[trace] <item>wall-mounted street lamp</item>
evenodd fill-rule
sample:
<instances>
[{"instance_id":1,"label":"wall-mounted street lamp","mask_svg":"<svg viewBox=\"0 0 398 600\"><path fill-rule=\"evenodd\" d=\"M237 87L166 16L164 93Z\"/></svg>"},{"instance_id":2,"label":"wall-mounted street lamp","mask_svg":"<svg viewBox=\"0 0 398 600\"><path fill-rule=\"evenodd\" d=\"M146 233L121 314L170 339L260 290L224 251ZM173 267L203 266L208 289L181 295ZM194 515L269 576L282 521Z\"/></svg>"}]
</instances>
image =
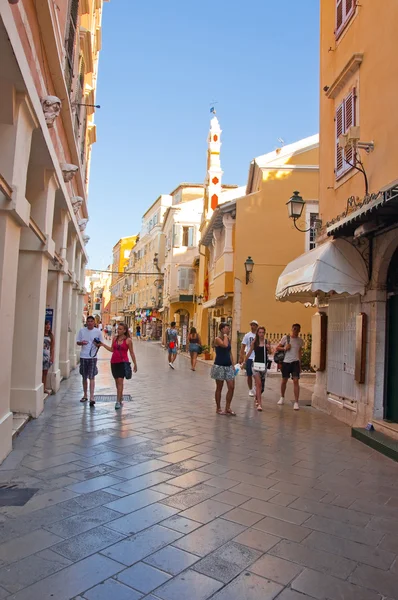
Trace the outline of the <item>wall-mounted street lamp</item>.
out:
<instances>
[{"instance_id":1,"label":"wall-mounted street lamp","mask_svg":"<svg viewBox=\"0 0 398 600\"><path fill-rule=\"evenodd\" d=\"M203 295L200 295L196 296L196 301L198 305L202 305L203 299L204 298Z\"/></svg>"},{"instance_id":2,"label":"wall-mounted street lamp","mask_svg":"<svg viewBox=\"0 0 398 600\"><path fill-rule=\"evenodd\" d=\"M321 224L321 219L315 219L313 223L311 223L309 227L305 229L301 229L297 226L296 221L301 218L305 203L302 197L300 196L298 191L294 191L292 196L286 204L288 208L288 214L289 218L293 219L293 223L296 229L301 232L305 233L313 229L318 229Z\"/></svg>"},{"instance_id":3,"label":"wall-mounted street lamp","mask_svg":"<svg viewBox=\"0 0 398 600\"><path fill-rule=\"evenodd\" d=\"M156 299L153 295L151 299L152 303L153 307L157 308L156 307Z\"/></svg>"},{"instance_id":4,"label":"wall-mounted street lamp","mask_svg":"<svg viewBox=\"0 0 398 600\"><path fill-rule=\"evenodd\" d=\"M250 256L246 259L246 260L244 264L245 265L246 279L246 284L247 284L252 281L251 276L254 266L254 262Z\"/></svg>"}]
</instances>

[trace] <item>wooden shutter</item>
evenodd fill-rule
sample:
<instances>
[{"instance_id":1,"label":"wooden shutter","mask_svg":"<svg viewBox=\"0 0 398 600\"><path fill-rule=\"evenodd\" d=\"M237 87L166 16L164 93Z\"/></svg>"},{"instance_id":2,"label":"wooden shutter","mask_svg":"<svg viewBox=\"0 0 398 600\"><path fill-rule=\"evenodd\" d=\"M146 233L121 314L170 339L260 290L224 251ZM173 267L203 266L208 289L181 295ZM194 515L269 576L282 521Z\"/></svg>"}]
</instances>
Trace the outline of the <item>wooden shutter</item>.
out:
<instances>
[{"instance_id":1,"label":"wooden shutter","mask_svg":"<svg viewBox=\"0 0 398 600\"><path fill-rule=\"evenodd\" d=\"M344 102L338 106L336 111L335 120L336 142L336 169L335 167L336 175L336 179L344 173L344 161L343 152L339 146L339 136L344 133Z\"/></svg>"},{"instance_id":2,"label":"wooden shutter","mask_svg":"<svg viewBox=\"0 0 398 600\"><path fill-rule=\"evenodd\" d=\"M335 31L336 35L338 35L342 27L344 20L344 7L345 1L343 0L336 0L336 27Z\"/></svg>"},{"instance_id":3,"label":"wooden shutter","mask_svg":"<svg viewBox=\"0 0 398 600\"><path fill-rule=\"evenodd\" d=\"M347 132L350 128L350 127L355 125L355 89L353 89L344 101L344 132ZM346 162L345 166L345 170L349 170L355 162L355 153L353 148L349 146L345 151L344 157Z\"/></svg>"},{"instance_id":4,"label":"wooden shutter","mask_svg":"<svg viewBox=\"0 0 398 600\"><path fill-rule=\"evenodd\" d=\"M356 1L354 0L345 0L345 7L344 22L345 22L350 19L353 14L355 11L356 5Z\"/></svg>"},{"instance_id":5,"label":"wooden shutter","mask_svg":"<svg viewBox=\"0 0 398 600\"><path fill-rule=\"evenodd\" d=\"M181 247L182 243L182 226L177 224L173 224L173 247Z\"/></svg>"},{"instance_id":6,"label":"wooden shutter","mask_svg":"<svg viewBox=\"0 0 398 600\"><path fill-rule=\"evenodd\" d=\"M76 33L78 18L79 4L79 0L71 0L70 3L69 22L68 25L66 41L65 45L66 49L66 73L67 83L69 90L71 89L73 76L74 58L74 54Z\"/></svg>"},{"instance_id":7,"label":"wooden shutter","mask_svg":"<svg viewBox=\"0 0 398 600\"><path fill-rule=\"evenodd\" d=\"M191 225L188 229L188 247L193 247L194 243L194 227L192 226Z\"/></svg>"},{"instance_id":8,"label":"wooden shutter","mask_svg":"<svg viewBox=\"0 0 398 600\"><path fill-rule=\"evenodd\" d=\"M188 289L187 273L187 269L183 267L180 267L178 271L178 289L180 290L184 290Z\"/></svg>"}]
</instances>

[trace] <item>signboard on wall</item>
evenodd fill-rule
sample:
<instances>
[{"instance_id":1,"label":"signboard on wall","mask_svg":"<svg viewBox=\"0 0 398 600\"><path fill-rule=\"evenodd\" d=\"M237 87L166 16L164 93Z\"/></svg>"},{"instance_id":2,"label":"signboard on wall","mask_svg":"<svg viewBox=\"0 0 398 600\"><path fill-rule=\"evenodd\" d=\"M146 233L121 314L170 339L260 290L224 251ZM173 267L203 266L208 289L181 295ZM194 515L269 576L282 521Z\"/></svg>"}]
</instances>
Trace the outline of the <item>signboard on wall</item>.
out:
<instances>
[{"instance_id":1,"label":"signboard on wall","mask_svg":"<svg viewBox=\"0 0 398 600\"><path fill-rule=\"evenodd\" d=\"M186 346L187 342L187 326L185 325L183 325L182 330L182 345L185 346Z\"/></svg>"},{"instance_id":2,"label":"signboard on wall","mask_svg":"<svg viewBox=\"0 0 398 600\"><path fill-rule=\"evenodd\" d=\"M51 330L53 327L53 321L54 313L54 309L50 308L46 308L46 312L45 319L46 322L49 321L51 326Z\"/></svg>"}]
</instances>

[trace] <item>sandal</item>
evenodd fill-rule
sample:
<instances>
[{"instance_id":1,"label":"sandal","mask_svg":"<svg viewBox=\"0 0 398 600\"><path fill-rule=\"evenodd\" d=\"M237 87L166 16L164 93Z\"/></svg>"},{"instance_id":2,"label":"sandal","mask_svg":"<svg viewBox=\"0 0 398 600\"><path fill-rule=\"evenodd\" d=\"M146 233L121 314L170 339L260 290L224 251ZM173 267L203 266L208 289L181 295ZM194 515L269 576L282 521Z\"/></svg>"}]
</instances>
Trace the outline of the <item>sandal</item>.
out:
<instances>
[{"instance_id":1,"label":"sandal","mask_svg":"<svg viewBox=\"0 0 398 600\"><path fill-rule=\"evenodd\" d=\"M96 402L94 401L96 400L90 400L89 405L90 407L94 407Z\"/></svg>"},{"instance_id":2,"label":"sandal","mask_svg":"<svg viewBox=\"0 0 398 600\"><path fill-rule=\"evenodd\" d=\"M216 409L216 414L222 415L226 415L227 413L221 409Z\"/></svg>"},{"instance_id":3,"label":"sandal","mask_svg":"<svg viewBox=\"0 0 398 600\"><path fill-rule=\"evenodd\" d=\"M263 410L262 406L260 405L257 406L257 411L262 412Z\"/></svg>"},{"instance_id":4,"label":"sandal","mask_svg":"<svg viewBox=\"0 0 398 600\"><path fill-rule=\"evenodd\" d=\"M231 416L236 416L236 413L230 409L228 410L227 411L226 409L225 414Z\"/></svg>"},{"instance_id":5,"label":"sandal","mask_svg":"<svg viewBox=\"0 0 398 600\"><path fill-rule=\"evenodd\" d=\"M88 398L86 397L82 397L80 401L82 403L84 403L88 401Z\"/></svg>"}]
</instances>

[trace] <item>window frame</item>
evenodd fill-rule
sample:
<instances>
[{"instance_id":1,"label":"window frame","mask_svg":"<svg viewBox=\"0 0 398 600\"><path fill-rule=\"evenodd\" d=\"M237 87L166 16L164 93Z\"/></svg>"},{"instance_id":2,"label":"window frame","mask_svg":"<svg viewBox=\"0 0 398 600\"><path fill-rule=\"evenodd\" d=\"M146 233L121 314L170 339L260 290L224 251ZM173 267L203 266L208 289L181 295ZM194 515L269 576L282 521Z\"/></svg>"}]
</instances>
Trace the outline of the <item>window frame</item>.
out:
<instances>
[{"instance_id":1,"label":"window frame","mask_svg":"<svg viewBox=\"0 0 398 600\"><path fill-rule=\"evenodd\" d=\"M335 169L334 167L336 181L340 180L340 179L355 167L356 159L353 149L344 150L339 148L339 136L345 134L353 126L358 125L357 110L357 91L355 87L353 87L337 106L334 119L335 123ZM342 166L338 169L340 153L341 154ZM347 161L346 154L348 152L351 159L348 163ZM347 114L351 115L351 121L347 122ZM339 120L340 118L339 114L341 110L341 124ZM339 133L340 128L339 125L341 125L341 132ZM349 107L349 114L347 108L347 107Z\"/></svg>"}]
</instances>

